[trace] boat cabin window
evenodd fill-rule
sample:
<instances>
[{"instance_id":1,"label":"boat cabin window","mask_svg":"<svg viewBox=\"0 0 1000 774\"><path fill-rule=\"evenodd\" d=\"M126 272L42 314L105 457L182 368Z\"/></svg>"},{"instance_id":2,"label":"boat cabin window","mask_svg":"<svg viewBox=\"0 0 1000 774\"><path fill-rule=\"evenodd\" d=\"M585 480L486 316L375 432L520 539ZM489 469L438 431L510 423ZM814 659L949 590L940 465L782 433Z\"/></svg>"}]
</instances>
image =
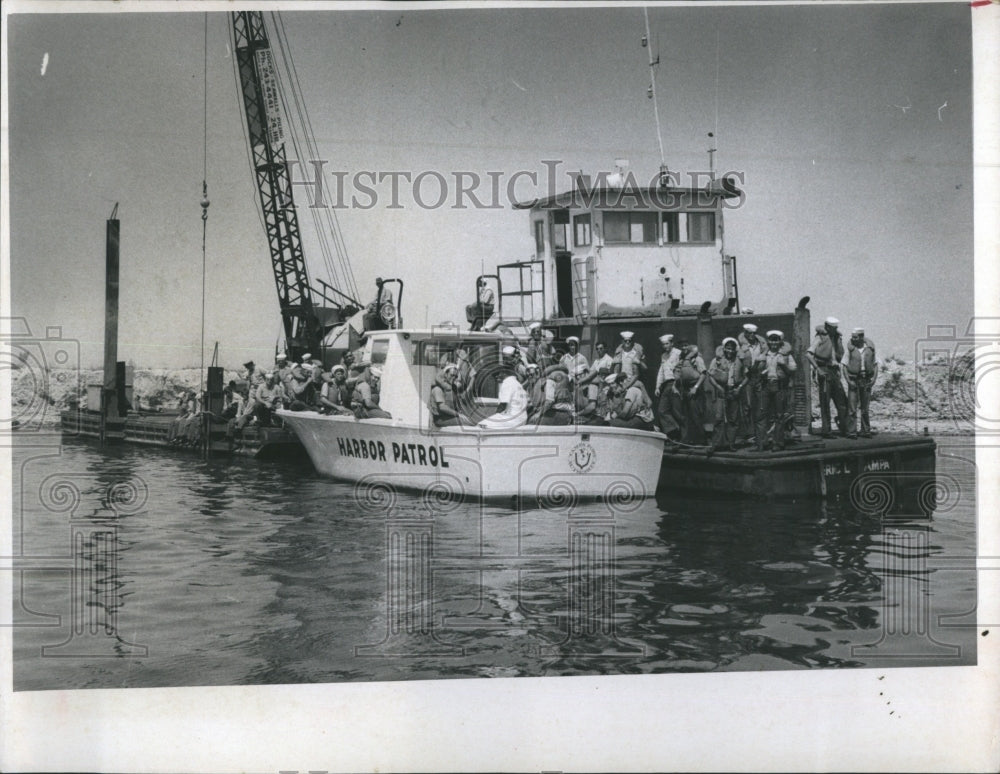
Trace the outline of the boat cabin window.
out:
<instances>
[{"instance_id":1,"label":"boat cabin window","mask_svg":"<svg viewBox=\"0 0 1000 774\"><path fill-rule=\"evenodd\" d=\"M544 229L545 225L543 220L536 220L534 223L534 234L536 251L536 255L540 255L544 254L545 248Z\"/></svg>"},{"instance_id":2,"label":"boat cabin window","mask_svg":"<svg viewBox=\"0 0 1000 774\"><path fill-rule=\"evenodd\" d=\"M458 362L457 349L464 349L468 356L469 361L474 365L487 357L496 357L497 345L488 343L473 343L457 341L431 341L420 342L413 350L413 364L420 366L430 366L438 368L450 362Z\"/></svg>"},{"instance_id":3,"label":"boat cabin window","mask_svg":"<svg viewBox=\"0 0 1000 774\"><path fill-rule=\"evenodd\" d=\"M375 339L372 344L371 361L372 365L382 365L386 362L387 354L389 347L389 339Z\"/></svg>"},{"instance_id":4,"label":"boat cabin window","mask_svg":"<svg viewBox=\"0 0 1000 774\"><path fill-rule=\"evenodd\" d=\"M574 229L574 246L579 247L589 246L592 242L591 229L591 217L589 213L578 215L573 217Z\"/></svg>"},{"instance_id":5,"label":"boat cabin window","mask_svg":"<svg viewBox=\"0 0 1000 774\"><path fill-rule=\"evenodd\" d=\"M712 212L689 212L687 215L687 241L692 242L715 242L715 214Z\"/></svg>"},{"instance_id":6,"label":"boat cabin window","mask_svg":"<svg viewBox=\"0 0 1000 774\"><path fill-rule=\"evenodd\" d=\"M674 212L664 212L662 215L662 241L665 243L675 243L680 242L679 217L678 213Z\"/></svg>"},{"instance_id":7,"label":"boat cabin window","mask_svg":"<svg viewBox=\"0 0 1000 774\"><path fill-rule=\"evenodd\" d=\"M603 217L605 242L631 244L654 243L658 242L658 221L659 217L657 212L633 211L603 211Z\"/></svg>"}]
</instances>

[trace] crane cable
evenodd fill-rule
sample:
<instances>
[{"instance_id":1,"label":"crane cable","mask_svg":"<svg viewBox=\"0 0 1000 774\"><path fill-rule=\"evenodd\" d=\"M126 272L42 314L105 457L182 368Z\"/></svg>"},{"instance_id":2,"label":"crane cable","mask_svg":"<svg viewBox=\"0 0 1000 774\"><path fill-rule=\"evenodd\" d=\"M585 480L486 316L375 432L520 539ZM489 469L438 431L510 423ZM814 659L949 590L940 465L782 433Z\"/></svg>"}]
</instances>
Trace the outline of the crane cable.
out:
<instances>
[{"instance_id":1,"label":"crane cable","mask_svg":"<svg viewBox=\"0 0 1000 774\"><path fill-rule=\"evenodd\" d=\"M201 204L202 210L202 281L200 355L200 391L203 396L207 387L205 377L205 324L207 257L206 245L208 208L210 204L207 193L207 146L208 124L207 71L208 47L208 14L204 13L203 102L203 188Z\"/></svg>"}]
</instances>

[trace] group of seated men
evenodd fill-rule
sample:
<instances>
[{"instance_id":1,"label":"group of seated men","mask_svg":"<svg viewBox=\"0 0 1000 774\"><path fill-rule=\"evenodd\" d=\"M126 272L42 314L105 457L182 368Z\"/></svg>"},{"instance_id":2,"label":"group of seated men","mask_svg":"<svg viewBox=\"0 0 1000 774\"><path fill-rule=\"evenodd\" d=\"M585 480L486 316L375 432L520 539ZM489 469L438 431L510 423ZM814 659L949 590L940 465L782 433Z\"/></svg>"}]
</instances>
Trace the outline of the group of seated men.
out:
<instances>
[{"instance_id":1,"label":"group of seated men","mask_svg":"<svg viewBox=\"0 0 1000 774\"><path fill-rule=\"evenodd\" d=\"M352 415L359 419L376 418L391 418L390 414L379 407L381 369L376 366L367 367L354 364L354 356L348 352L343 357L341 362L328 370L324 369L321 361L308 353L303 355L300 362L291 361L283 352L277 356L274 368L268 371L259 371L253 361L243 364L248 373L243 390L232 380L224 391L223 418L231 420L238 431L249 424L267 426L276 424L273 412L281 407L291 411L315 411L325 414Z\"/></svg>"}]
</instances>

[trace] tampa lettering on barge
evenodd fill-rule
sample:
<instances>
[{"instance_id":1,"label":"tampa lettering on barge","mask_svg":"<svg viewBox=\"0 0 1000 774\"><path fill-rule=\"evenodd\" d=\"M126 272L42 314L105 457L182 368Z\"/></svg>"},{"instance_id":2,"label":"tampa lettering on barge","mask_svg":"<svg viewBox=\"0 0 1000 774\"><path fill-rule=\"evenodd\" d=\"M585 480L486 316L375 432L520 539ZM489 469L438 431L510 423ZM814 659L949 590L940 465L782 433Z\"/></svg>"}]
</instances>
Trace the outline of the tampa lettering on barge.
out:
<instances>
[{"instance_id":1,"label":"tampa lettering on barge","mask_svg":"<svg viewBox=\"0 0 1000 774\"><path fill-rule=\"evenodd\" d=\"M415 443L403 444L392 441L391 446L392 460L397 463L415 465L448 468L450 465L440 447ZM385 444L381 441L337 437L338 450L342 456L373 460L385 462L387 451Z\"/></svg>"}]
</instances>

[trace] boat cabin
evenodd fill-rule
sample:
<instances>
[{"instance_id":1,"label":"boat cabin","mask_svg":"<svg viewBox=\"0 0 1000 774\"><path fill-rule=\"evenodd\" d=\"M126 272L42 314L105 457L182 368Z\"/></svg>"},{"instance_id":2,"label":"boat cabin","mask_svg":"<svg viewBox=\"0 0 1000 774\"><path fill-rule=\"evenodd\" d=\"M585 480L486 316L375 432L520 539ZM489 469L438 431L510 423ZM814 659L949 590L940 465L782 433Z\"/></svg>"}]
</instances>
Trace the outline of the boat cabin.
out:
<instances>
[{"instance_id":1,"label":"boat cabin","mask_svg":"<svg viewBox=\"0 0 1000 774\"><path fill-rule=\"evenodd\" d=\"M503 318L584 324L599 319L692 314L709 301L711 313L734 312L737 305L735 258L724 254L722 235L723 211L743 196L732 179L712 180L704 188L671 186L668 176L661 176L658 186L640 187L631 176L601 176L599 184L591 184L589 176L579 175L572 190L535 201L519 203L514 206L530 210L530 228L534 243L534 260L499 266L497 275Z\"/></svg>"},{"instance_id":2,"label":"boat cabin","mask_svg":"<svg viewBox=\"0 0 1000 774\"><path fill-rule=\"evenodd\" d=\"M361 363L381 368L380 407L391 414L394 420L422 427L432 427L428 404L430 392L441 367L449 362L460 364L465 359L476 374L472 393L478 402L484 405L494 404L498 388L497 373L503 336L497 333L460 331L456 325L423 330L385 330L368 332Z\"/></svg>"}]
</instances>

